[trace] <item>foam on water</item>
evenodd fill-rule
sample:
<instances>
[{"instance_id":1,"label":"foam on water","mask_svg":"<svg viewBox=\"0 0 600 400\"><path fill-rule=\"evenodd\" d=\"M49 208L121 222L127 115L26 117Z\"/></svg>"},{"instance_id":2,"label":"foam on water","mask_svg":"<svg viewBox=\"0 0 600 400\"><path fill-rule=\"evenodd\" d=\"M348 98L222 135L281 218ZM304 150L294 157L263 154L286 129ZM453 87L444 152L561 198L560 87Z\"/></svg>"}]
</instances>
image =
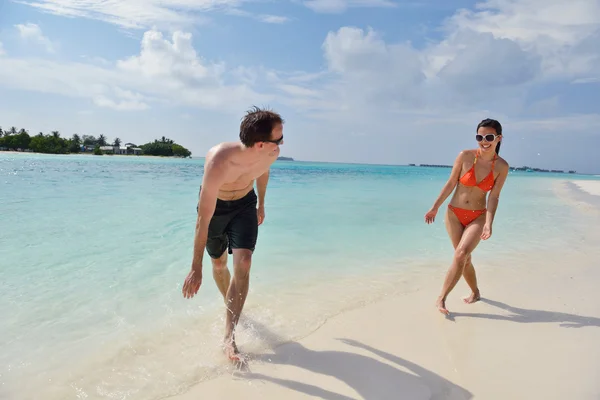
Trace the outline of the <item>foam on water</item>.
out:
<instances>
[{"instance_id":1,"label":"foam on water","mask_svg":"<svg viewBox=\"0 0 600 400\"><path fill-rule=\"evenodd\" d=\"M158 399L187 390L190 385L228 371L218 346L223 336L224 308L211 277L210 265L205 266L204 283L198 296L189 301L181 297L181 286L190 265L197 196L202 174L202 160L179 160L126 157L60 156L0 154L0 202L3 206L0 255L0 313L0 390L10 398L29 399L44 392L44 399L85 398L128 399ZM258 352L266 343L257 326L268 326L282 341L303 337L340 312L393 293L415 290L414 278L450 263L452 249L443 224L443 208L433 226L427 226L422 219L447 178L449 169L280 162L273 168L267 194L266 221L262 227L251 273L250 291L237 341L244 352ZM562 246L575 246L586 240L571 226L577 221L554 192L563 176L511 174L504 189L494 228L493 240L480 244L473 259L477 267L500 263L525 252L531 254Z\"/></svg>"}]
</instances>

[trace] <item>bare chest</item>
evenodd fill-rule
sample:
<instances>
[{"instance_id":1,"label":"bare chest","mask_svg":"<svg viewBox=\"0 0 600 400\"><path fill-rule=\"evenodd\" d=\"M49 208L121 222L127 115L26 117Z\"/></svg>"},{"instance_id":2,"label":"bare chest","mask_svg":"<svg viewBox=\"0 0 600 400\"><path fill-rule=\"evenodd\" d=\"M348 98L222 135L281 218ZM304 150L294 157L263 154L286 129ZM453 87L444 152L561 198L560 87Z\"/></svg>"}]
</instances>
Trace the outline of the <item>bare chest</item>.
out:
<instances>
[{"instance_id":1,"label":"bare chest","mask_svg":"<svg viewBox=\"0 0 600 400\"><path fill-rule=\"evenodd\" d=\"M226 191L229 190L238 190L246 188L252 185L255 180L269 170L272 161L264 161L250 166L242 167L236 167L230 170L227 176L226 182L221 189Z\"/></svg>"}]
</instances>

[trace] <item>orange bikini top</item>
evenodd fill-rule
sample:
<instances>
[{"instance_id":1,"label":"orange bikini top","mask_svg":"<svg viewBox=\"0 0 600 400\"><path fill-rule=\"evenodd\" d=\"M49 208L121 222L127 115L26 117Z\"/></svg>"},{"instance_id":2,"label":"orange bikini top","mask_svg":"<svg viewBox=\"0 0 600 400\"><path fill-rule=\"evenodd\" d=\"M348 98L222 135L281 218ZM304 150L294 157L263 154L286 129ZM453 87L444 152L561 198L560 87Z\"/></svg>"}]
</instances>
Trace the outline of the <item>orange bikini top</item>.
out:
<instances>
[{"instance_id":1,"label":"orange bikini top","mask_svg":"<svg viewBox=\"0 0 600 400\"><path fill-rule=\"evenodd\" d=\"M485 192L491 190L494 184L494 178L493 174L495 163L497 157L496 155L492 161L492 166L489 174L485 177L478 184L476 181L475 166L479 153L477 152L473 165L459 180L460 183L465 186L476 186Z\"/></svg>"}]
</instances>

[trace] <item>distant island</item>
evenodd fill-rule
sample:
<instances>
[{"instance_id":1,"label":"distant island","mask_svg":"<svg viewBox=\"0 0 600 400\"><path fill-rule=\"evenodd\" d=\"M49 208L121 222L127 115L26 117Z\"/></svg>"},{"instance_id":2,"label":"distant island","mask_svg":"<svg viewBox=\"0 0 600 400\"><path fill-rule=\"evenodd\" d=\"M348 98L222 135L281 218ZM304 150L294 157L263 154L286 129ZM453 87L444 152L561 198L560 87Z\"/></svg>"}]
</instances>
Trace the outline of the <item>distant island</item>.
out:
<instances>
[{"instance_id":1,"label":"distant island","mask_svg":"<svg viewBox=\"0 0 600 400\"><path fill-rule=\"evenodd\" d=\"M286 161L293 161L295 160L291 157L285 157L281 156L277 158L277 160Z\"/></svg>"},{"instance_id":2,"label":"distant island","mask_svg":"<svg viewBox=\"0 0 600 400\"><path fill-rule=\"evenodd\" d=\"M546 169L537 168L533 167L525 166L520 167L509 167L510 171L538 172L547 173L566 173L564 170ZM424 164L419 164L418 166L421 167L447 168L452 168L452 165ZM568 173L570 174L574 174L577 172L574 170L569 170ZM409 166L417 166L416 164L409 164Z\"/></svg>"},{"instance_id":3,"label":"distant island","mask_svg":"<svg viewBox=\"0 0 600 400\"><path fill-rule=\"evenodd\" d=\"M38 153L57 154L84 153L99 155L124 155L178 157L191 157L191 151L169 139L163 136L161 139L138 146L132 143L122 144L121 138L115 138L111 145L107 140L105 136L101 134L97 138L92 135L81 135L75 134L69 139L61 137L59 131L53 131L49 134L40 133L32 137L25 129L18 130L13 126L10 130L0 130L0 151L34 152Z\"/></svg>"}]
</instances>

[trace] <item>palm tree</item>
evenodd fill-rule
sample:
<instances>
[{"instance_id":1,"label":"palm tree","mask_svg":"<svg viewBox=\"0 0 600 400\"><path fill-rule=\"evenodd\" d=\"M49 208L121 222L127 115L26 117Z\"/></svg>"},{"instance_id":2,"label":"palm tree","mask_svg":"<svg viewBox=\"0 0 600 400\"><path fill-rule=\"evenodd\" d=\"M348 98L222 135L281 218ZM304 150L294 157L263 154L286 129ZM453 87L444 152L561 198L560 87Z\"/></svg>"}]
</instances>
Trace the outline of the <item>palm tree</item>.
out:
<instances>
[{"instance_id":1,"label":"palm tree","mask_svg":"<svg viewBox=\"0 0 600 400\"><path fill-rule=\"evenodd\" d=\"M92 146L96 145L97 141L95 137L92 135L84 135L82 136L83 144L87 146Z\"/></svg>"},{"instance_id":2,"label":"palm tree","mask_svg":"<svg viewBox=\"0 0 600 400\"><path fill-rule=\"evenodd\" d=\"M60 139L60 135L59 131L53 131L51 132L53 136L53 137L58 139L59 137Z\"/></svg>"},{"instance_id":3,"label":"palm tree","mask_svg":"<svg viewBox=\"0 0 600 400\"><path fill-rule=\"evenodd\" d=\"M117 137L116 139L115 137L114 143L113 145L117 147L120 147L121 143L121 139Z\"/></svg>"},{"instance_id":4,"label":"palm tree","mask_svg":"<svg viewBox=\"0 0 600 400\"><path fill-rule=\"evenodd\" d=\"M106 137L102 134L98 137L97 144L100 146L105 146L106 144Z\"/></svg>"},{"instance_id":5,"label":"palm tree","mask_svg":"<svg viewBox=\"0 0 600 400\"><path fill-rule=\"evenodd\" d=\"M12 126L9 132L8 135L15 135L17 134L17 130L16 127ZM6 136L6 131L5 134Z\"/></svg>"},{"instance_id":6,"label":"palm tree","mask_svg":"<svg viewBox=\"0 0 600 400\"><path fill-rule=\"evenodd\" d=\"M81 144L81 139L79 135L77 134L73 134L71 141L78 146Z\"/></svg>"},{"instance_id":7,"label":"palm tree","mask_svg":"<svg viewBox=\"0 0 600 400\"><path fill-rule=\"evenodd\" d=\"M0 138L3 137L4 132L3 131L1 127L0 128Z\"/></svg>"}]
</instances>

